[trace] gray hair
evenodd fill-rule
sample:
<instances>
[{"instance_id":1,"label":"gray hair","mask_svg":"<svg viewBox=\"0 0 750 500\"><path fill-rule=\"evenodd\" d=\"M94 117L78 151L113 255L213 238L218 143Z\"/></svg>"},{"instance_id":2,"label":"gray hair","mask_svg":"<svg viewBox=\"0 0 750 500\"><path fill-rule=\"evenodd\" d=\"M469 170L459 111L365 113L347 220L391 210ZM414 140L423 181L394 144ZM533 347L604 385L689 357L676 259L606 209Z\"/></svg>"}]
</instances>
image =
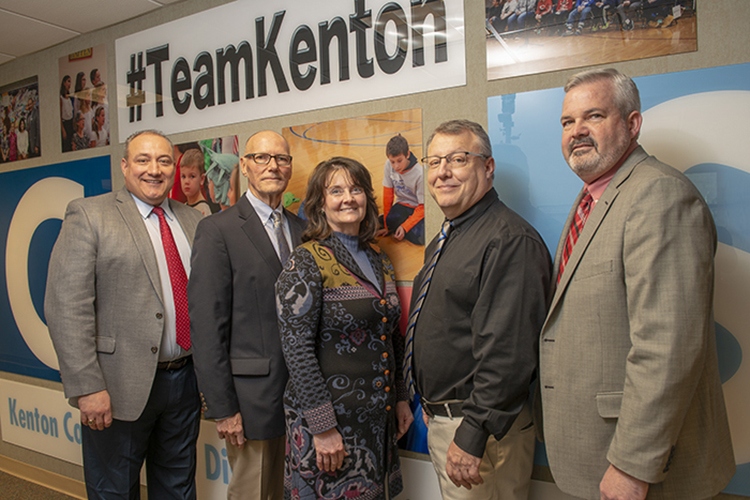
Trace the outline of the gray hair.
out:
<instances>
[{"instance_id":1,"label":"gray hair","mask_svg":"<svg viewBox=\"0 0 750 500\"><path fill-rule=\"evenodd\" d=\"M457 119L444 122L437 127L428 138L426 146L428 148L433 139L437 134L450 135L459 135L465 132L469 132L479 140L480 153L488 158L492 156L492 149L489 136L481 125L475 122L463 119Z\"/></svg>"},{"instance_id":2,"label":"gray hair","mask_svg":"<svg viewBox=\"0 0 750 500\"><path fill-rule=\"evenodd\" d=\"M129 156L129 148L132 141L136 138L142 135L153 135L158 136L164 139L169 143L170 149L174 147L172 142L165 134L160 131L151 129L144 130L138 131L132 134L127 138L125 143L124 150L123 158L127 160Z\"/></svg>"},{"instance_id":3,"label":"gray hair","mask_svg":"<svg viewBox=\"0 0 750 500\"><path fill-rule=\"evenodd\" d=\"M615 105L619 111L623 119L627 120L628 116L634 111L640 112L641 108L640 98L638 89L632 79L613 68L587 70L579 73L572 76L565 85L564 90L567 93L573 88L583 84L593 83L600 81L607 81L611 82L614 92Z\"/></svg>"}]
</instances>

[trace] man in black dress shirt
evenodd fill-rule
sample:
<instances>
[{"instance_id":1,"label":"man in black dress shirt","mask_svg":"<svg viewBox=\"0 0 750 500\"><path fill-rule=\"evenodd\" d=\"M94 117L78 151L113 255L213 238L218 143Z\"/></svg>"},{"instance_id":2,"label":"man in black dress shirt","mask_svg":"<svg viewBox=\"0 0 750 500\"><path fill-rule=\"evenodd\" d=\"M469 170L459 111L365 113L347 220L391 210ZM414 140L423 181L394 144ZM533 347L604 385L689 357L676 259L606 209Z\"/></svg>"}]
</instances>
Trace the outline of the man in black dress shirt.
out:
<instances>
[{"instance_id":1,"label":"man in black dress shirt","mask_svg":"<svg viewBox=\"0 0 750 500\"><path fill-rule=\"evenodd\" d=\"M493 187L495 164L488 135L480 125L466 120L455 120L441 124L427 141L427 157L421 161L428 168L428 185L431 194L452 226L435 268L426 297L418 316L414 333L413 367L417 392L422 396L430 455L437 472L444 499L527 499L532 470L535 436L528 404L529 387L537 366L537 338L545 317L548 292L550 288L551 260L545 244L533 227L502 203ZM413 309L427 270L423 268L414 280ZM437 246L437 236L426 249L427 261Z\"/></svg>"}]
</instances>

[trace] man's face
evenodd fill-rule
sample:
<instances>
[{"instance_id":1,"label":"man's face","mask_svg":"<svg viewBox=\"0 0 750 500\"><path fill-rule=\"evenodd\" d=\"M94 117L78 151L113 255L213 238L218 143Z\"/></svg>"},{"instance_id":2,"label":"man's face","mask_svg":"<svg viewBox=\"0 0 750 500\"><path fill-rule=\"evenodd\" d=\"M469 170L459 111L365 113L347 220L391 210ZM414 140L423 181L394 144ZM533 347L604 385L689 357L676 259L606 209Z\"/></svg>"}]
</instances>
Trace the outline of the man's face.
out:
<instances>
[{"instance_id":1,"label":"man's face","mask_svg":"<svg viewBox=\"0 0 750 500\"><path fill-rule=\"evenodd\" d=\"M172 148L167 140L159 136L147 133L138 136L130 142L128 157L121 160L121 169L124 176L127 189L135 196L141 200L153 206L159 206L167 196L174 182L175 172L175 167Z\"/></svg>"},{"instance_id":2,"label":"man's face","mask_svg":"<svg viewBox=\"0 0 750 500\"><path fill-rule=\"evenodd\" d=\"M641 116L637 111L632 112L627 121L623 119L615 104L613 84L608 81L596 81L571 88L564 98L561 120L562 130L562 153L570 168L585 182L591 182L607 172L621 159L640 130Z\"/></svg>"},{"instance_id":3,"label":"man's face","mask_svg":"<svg viewBox=\"0 0 750 500\"><path fill-rule=\"evenodd\" d=\"M286 188L292 173L292 165L279 166L274 158L265 165L259 164L252 159L243 156L240 160L241 171L248 181L248 187L255 196L273 208L277 206L281 196ZM271 131L263 131L250 138L245 147L244 155L263 153L271 155L289 155L289 147L285 139L280 135Z\"/></svg>"},{"instance_id":4,"label":"man's face","mask_svg":"<svg viewBox=\"0 0 750 500\"><path fill-rule=\"evenodd\" d=\"M454 169L443 159L437 168L428 170L428 183L429 191L448 219L452 219L460 215L479 201L492 186L492 177L495 165L493 159L470 155L467 158L467 164L461 168ZM453 153L467 151L475 153L480 153L479 142L471 132L466 131L458 135L436 134L428 147L427 156L445 156Z\"/></svg>"},{"instance_id":5,"label":"man's face","mask_svg":"<svg viewBox=\"0 0 750 500\"><path fill-rule=\"evenodd\" d=\"M409 166L409 155L400 154L395 156L387 155L387 157L394 171L399 174L403 174Z\"/></svg>"},{"instance_id":6,"label":"man's face","mask_svg":"<svg viewBox=\"0 0 750 500\"><path fill-rule=\"evenodd\" d=\"M181 187L184 194L189 198L198 194L202 185L205 174L200 174L197 167L192 166L180 168Z\"/></svg>"}]
</instances>

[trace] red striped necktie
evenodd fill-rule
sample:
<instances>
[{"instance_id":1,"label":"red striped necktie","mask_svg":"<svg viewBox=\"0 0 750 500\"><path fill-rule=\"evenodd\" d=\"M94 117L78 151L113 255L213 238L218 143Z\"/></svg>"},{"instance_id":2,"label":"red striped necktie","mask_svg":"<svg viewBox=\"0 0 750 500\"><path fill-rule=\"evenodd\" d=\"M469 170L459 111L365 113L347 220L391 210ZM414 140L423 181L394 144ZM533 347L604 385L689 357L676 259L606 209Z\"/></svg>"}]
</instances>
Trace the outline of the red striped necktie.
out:
<instances>
[{"instance_id":1,"label":"red striped necktie","mask_svg":"<svg viewBox=\"0 0 750 500\"><path fill-rule=\"evenodd\" d=\"M585 190L575 214L568 233L563 250L557 277L558 284L568 260L588 218L593 202L593 198L588 190Z\"/></svg>"}]
</instances>

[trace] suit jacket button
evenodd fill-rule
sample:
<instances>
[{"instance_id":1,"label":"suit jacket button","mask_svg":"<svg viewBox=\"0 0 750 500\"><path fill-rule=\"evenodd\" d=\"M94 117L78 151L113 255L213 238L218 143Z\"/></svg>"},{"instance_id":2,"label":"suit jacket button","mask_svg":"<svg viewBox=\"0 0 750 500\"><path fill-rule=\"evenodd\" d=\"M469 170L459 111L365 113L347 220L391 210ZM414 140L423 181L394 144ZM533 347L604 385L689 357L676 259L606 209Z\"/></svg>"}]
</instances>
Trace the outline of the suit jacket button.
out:
<instances>
[{"instance_id":1,"label":"suit jacket button","mask_svg":"<svg viewBox=\"0 0 750 500\"><path fill-rule=\"evenodd\" d=\"M158 351L158 347L156 346L152 346L151 348L151 352L153 353L157 353Z\"/></svg>"},{"instance_id":2,"label":"suit jacket button","mask_svg":"<svg viewBox=\"0 0 750 500\"><path fill-rule=\"evenodd\" d=\"M155 316L156 316L157 319L161 319L163 318L163 314L159 312L157 312Z\"/></svg>"}]
</instances>

